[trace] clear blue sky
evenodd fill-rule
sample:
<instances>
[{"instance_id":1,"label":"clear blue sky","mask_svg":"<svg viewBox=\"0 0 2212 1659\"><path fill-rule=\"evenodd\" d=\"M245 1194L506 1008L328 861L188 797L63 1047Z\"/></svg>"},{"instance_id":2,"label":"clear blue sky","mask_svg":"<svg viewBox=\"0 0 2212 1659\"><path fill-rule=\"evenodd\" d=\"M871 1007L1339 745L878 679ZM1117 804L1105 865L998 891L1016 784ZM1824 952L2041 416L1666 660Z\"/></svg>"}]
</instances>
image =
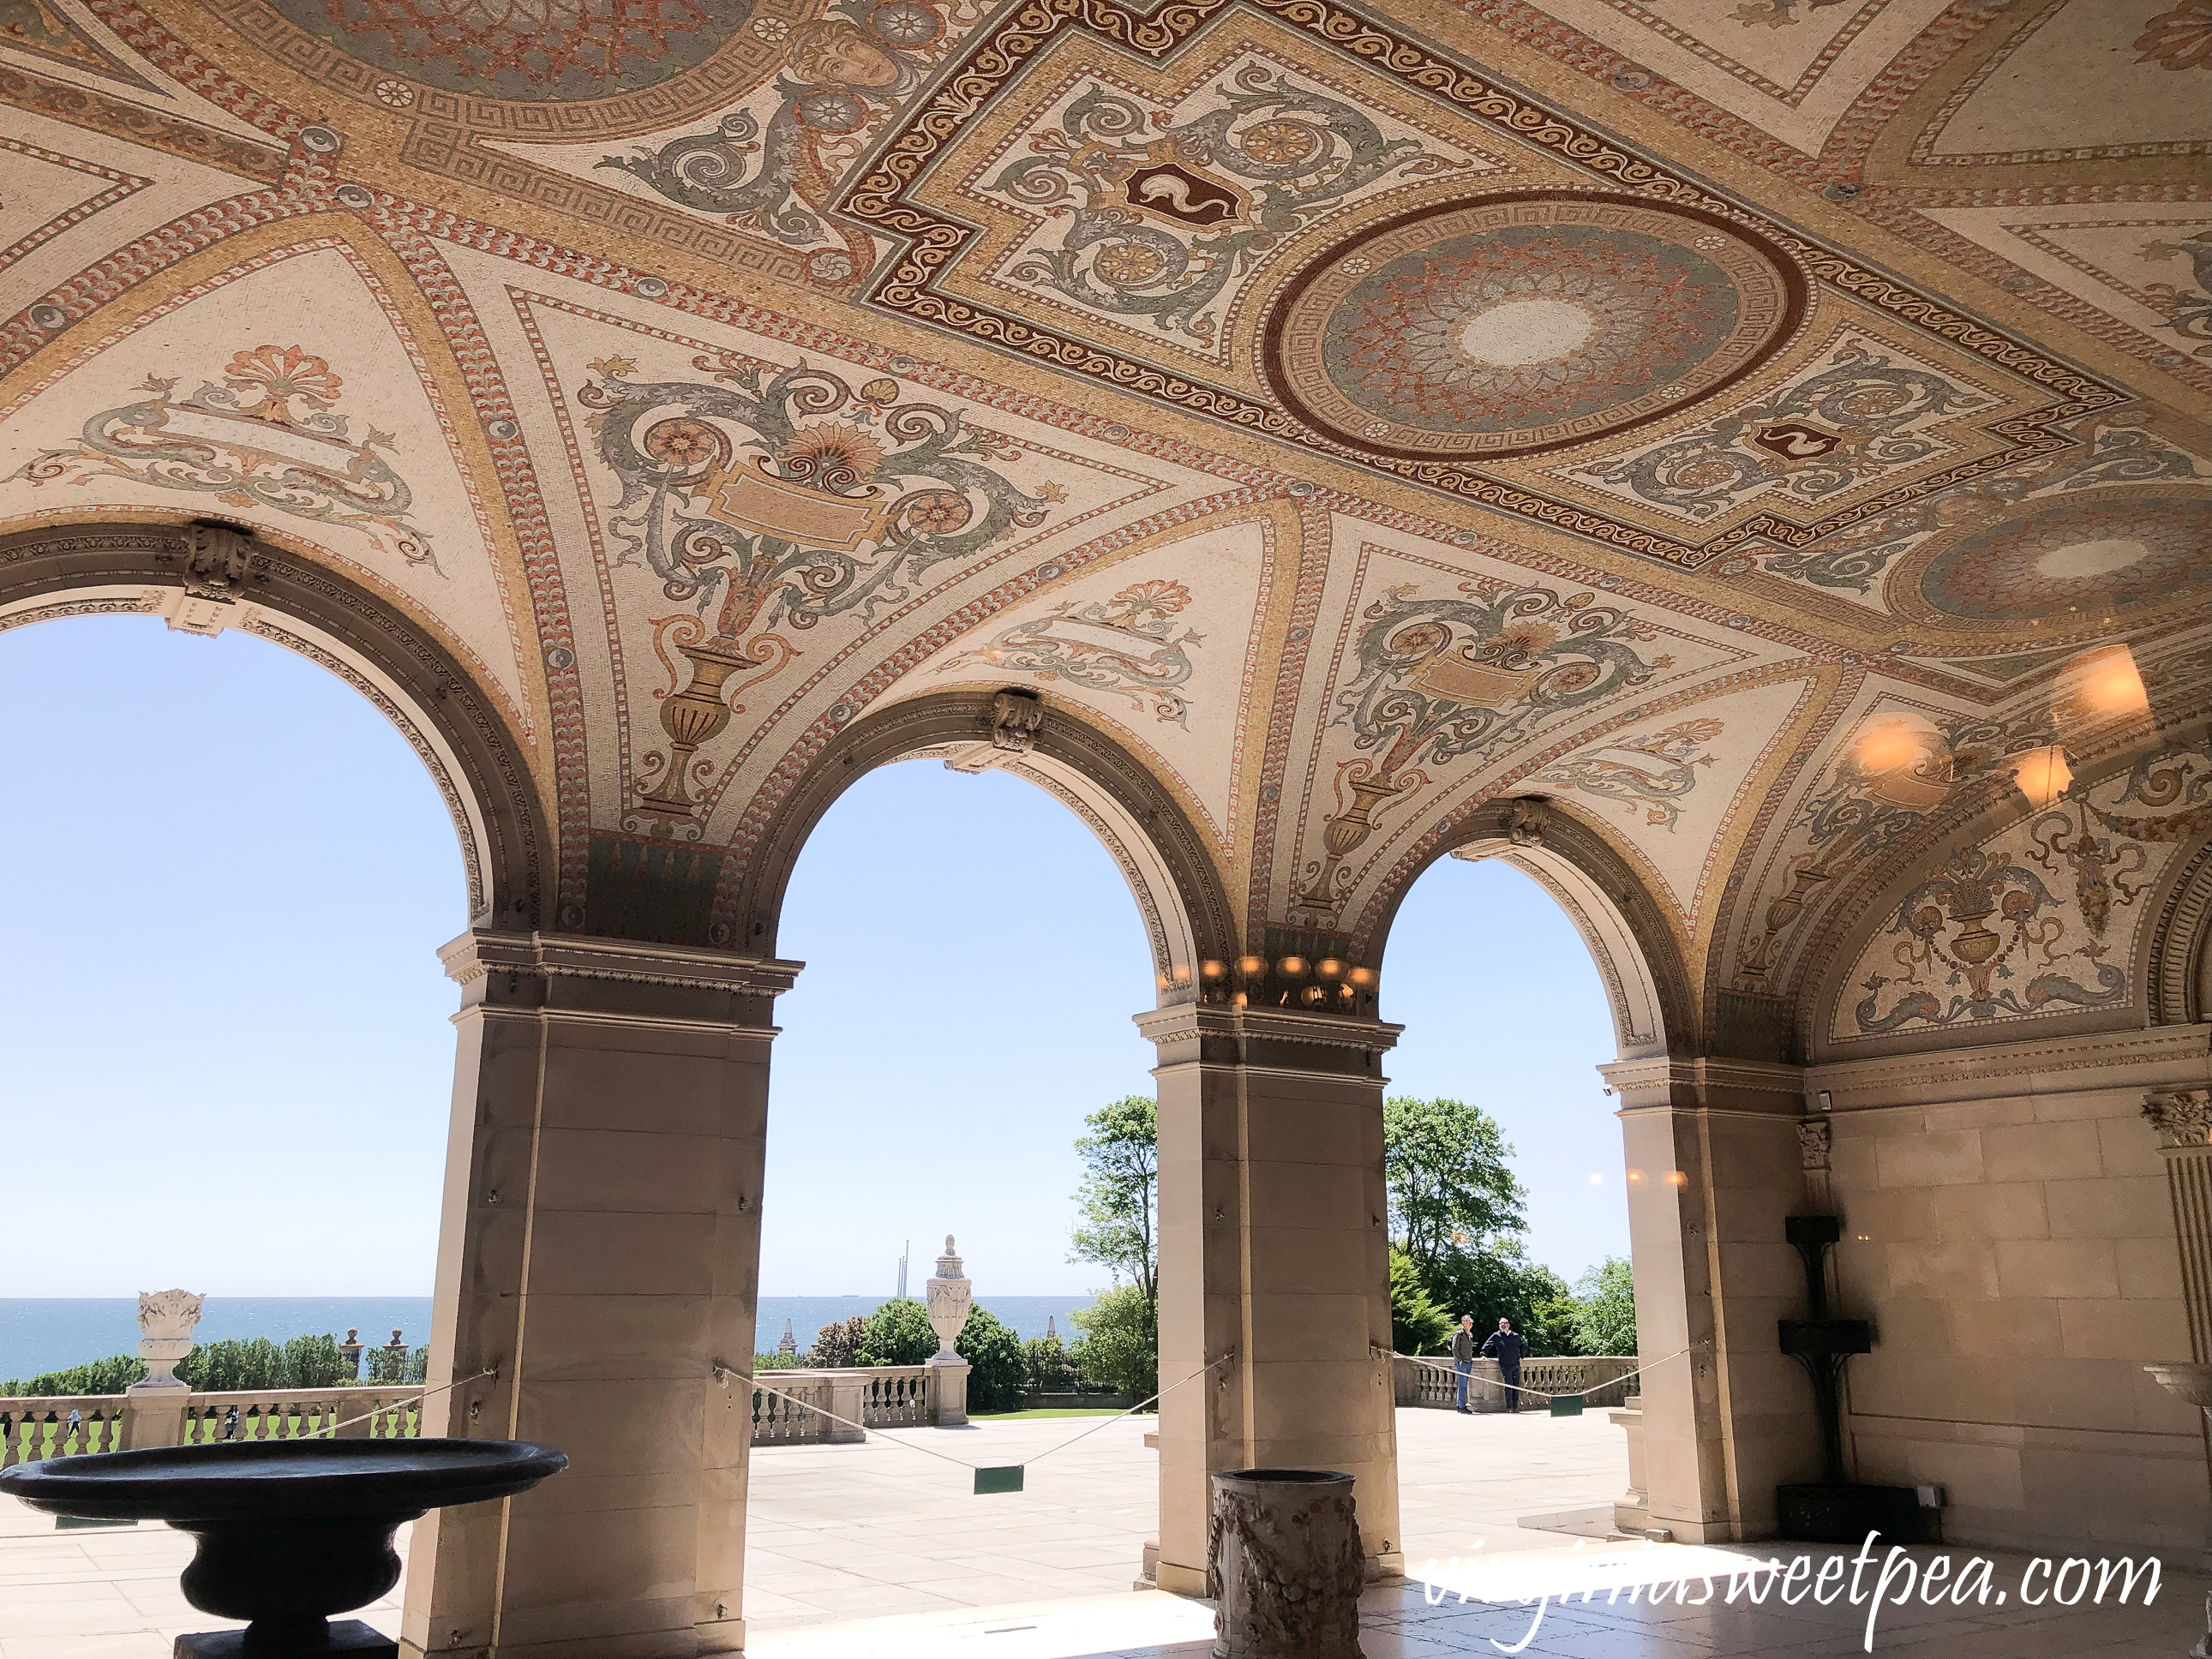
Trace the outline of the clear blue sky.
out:
<instances>
[{"instance_id":1,"label":"clear blue sky","mask_svg":"<svg viewBox=\"0 0 2212 1659\"><path fill-rule=\"evenodd\" d=\"M175 635L154 619L90 617L0 633L0 860L17 872L0 905L0 1004L9 1179L0 1212L0 1296L120 1296L171 1284L222 1295L428 1294L432 1273L456 997L434 954L465 924L459 860L442 805L410 749L365 701L317 667L252 637ZM1151 1054L1129 1021L1151 999L1151 969L1133 904L1106 854L1056 801L1004 775L969 778L924 761L867 776L841 800L805 849L788 898L781 949L810 964L779 1010L762 1281L767 1294L890 1293L902 1244L913 1240L917 1285L939 1237L955 1231L978 1286L1006 1295L1088 1291L1097 1271L1065 1260L1081 1115L1111 1097L1149 1090ZM1425 876L1401 912L1384 970L1384 1015L1408 1027L1389 1066L1395 1091L1474 1098L1501 1119L1531 1194L1529 1251L1569 1276L1626 1245L1619 1133L1592 1066L1613 1052L1601 988L1581 941L1547 897L1509 868L1447 860Z\"/></svg>"}]
</instances>

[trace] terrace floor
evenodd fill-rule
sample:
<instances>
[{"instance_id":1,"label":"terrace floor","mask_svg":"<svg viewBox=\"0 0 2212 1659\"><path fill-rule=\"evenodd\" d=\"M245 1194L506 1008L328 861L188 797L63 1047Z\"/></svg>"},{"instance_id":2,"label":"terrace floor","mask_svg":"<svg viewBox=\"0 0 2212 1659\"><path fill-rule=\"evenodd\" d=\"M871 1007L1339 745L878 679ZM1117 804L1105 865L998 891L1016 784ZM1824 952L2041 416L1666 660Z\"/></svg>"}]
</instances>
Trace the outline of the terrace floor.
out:
<instances>
[{"instance_id":1,"label":"terrace floor","mask_svg":"<svg viewBox=\"0 0 2212 1659\"><path fill-rule=\"evenodd\" d=\"M1207 1604L1129 1588L1154 1520L1156 1462L1137 1420L1111 1424L1065 1452L1042 1455L1094 1423L1051 1419L986 1423L957 1431L905 1431L853 1446L766 1448L755 1452L748 1558L749 1651L763 1659L867 1659L886 1653L954 1659L1097 1659L1143 1655L1196 1659L1211 1649L1212 1613ZM1603 1544L1600 1514L1626 1483L1623 1438L1601 1412L1565 1419L1400 1411L1402 1525L1412 1583L1372 1589L1363 1610L1366 1659L1492 1655L1528 1636L1531 1613L1444 1595L1431 1607L1420 1582L1464 1588L1462 1560L1507 1559L1520 1584L1635 1583L1691 1573L1723 1574L1757 1553ZM221 1626L185 1605L176 1585L191 1540L162 1526L58 1532L52 1519L0 1499L0 1659L165 1659L176 1633ZM1917 1603L1884 1611L1873 1651L1905 1659L2177 1659L2203 1629L2204 1581L2167 1565L2162 1592L2151 1608ZM1595 1601L1552 1607L1523 1651L1533 1659L1822 1659L1862 1650L1863 1606L1655 1607L1601 1594ZM975 1498L968 1472L892 1442L907 1439L972 1464L1031 1463L1023 1493ZM1996 1563L1996 1583L2016 1586L2027 1559L1984 1551ZM396 1634L398 1595L358 1615Z\"/></svg>"}]
</instances>

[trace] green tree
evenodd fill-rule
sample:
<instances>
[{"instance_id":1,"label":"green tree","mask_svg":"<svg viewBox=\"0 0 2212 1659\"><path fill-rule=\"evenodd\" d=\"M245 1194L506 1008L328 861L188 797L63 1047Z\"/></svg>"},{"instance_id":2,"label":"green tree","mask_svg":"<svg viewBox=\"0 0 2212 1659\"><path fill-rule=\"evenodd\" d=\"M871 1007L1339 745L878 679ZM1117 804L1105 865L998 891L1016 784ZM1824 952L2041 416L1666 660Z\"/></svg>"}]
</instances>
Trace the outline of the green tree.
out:
<instances>
[{"instance_id":1,"label":"green tree","mask_svg":"<svg viewBox=\"0 0 2212 1659\"><path fill-rule=\"evenodd\" d=\"M1562 1331L1557 1308L1546 1310L1543 1304L1572 1297L1569 1286L1553 1270L1527 1260L1516 1239L1479 1250L1448 1249L1421 1275L1424 1285L1455 1325L1462 1313L1474 1316L1478 1340L1496 1328L1498 1317L1508 1317L1528 1340L1529 1353L1544 1355L1575 1351L1571 1330Z\"/></svg>"},{"instance_id":2,"label":"green tree","mask_svg":"<svg viewBox=\"0 0 2212 1659\"><path fill-rule=\"evenodd\" d=\"M985 1413L1020 1409L1025 1403L1030 1384L1030 1364L1021 1341L1015 1333L983 1307L973 1307L954 1344L955 1352L969 1362L968 1397L969 1410Z\"/></svg>"},{"instance_id":3,"label":"green tree","mask_svg":"<svg viewBox=\"0 0 2212 1659\"><path fill-rule=\"evenodd\" d=\"M816 1368L849 1368L864 1363L857 1356L869 1322L866 1316L856 1316L820 1328L809 1352L805 1364Z\"/></svg>"},{"instance_id":4,"label":"green tree","mask_svg":"<svg viewBox=\"0 0 2212 1659\"><path fill-rule=\"evenodd\" d=\"M1579 1327L1582 1308L1571 1286L1549 1267L1530 1263L1522 1267L1522 1279L1528 1302L1528 1310L1523 1330L1530 1353L1550 1355L1573 1355L1587 1352L1580 1344Z\"/></svg>"},{"instance_id":5,"label":"green tree","mask_svg":"<svg viewBox=\"0 0 2212 1659\"><path fill-rule=\"evenodd\" d=\"M326 1334L319 1335L301 1335L287 1341L280 1353L285 1387L295 1389L324 1389L337 1387L352 1376L332 1335ZM417 1349L427 1370L428 1345Z\"/></svg>"},{"instance_id":6,"label":"green tree","mask_svg":"<svg viewBox=\"0 0 2212 1659\"><path fill-rule=\"evenodd\" d=\"M1477 1106L1449 1098L1392 1097L1384 1103L1385 1170L1392 1231L1434 1291L1434 1271L1448 1251L1478 1251L1525 1228L1525 1193L1505 1162L1512 1154L1498 1124Z\"/></svg>"},{"instance_id":7,"label":"green tree","mask_svg":"<svg viewBox=\"0 0 2212 1659\"><path fill-rule=\"evenodd\" d=\"M1157 1304L1137 1285L1115 1285L1099 1294L1091 1307L1076 1311L1072 1317L1081 1335L1072 1349L1072 1358L1085 1380L1107 1384L1135 1401L1142 1401L1159 1392Z\"/></svg>"},{"instance_id":8,"label":"green tree","mask_svg":"<svg viewBox=\"0 0 2212 1659\"><path fill-rule=\"evenodd\" d=\"M1603 1262L1584 1273L1575 1286L1579 1309L1577 1335L1581 1352L1607 1355L1634 1355L1638 1353L1632 1267L1628 1259L1609 1256Z\"/></svg>"},{"instance_id":9,"label":"green tree","mask_svg":"<svg viewBox=\"0 0 2212 1659\"><path fill-rule=\"evenodd\" d=\"M939 1350L939 1339L928 1321L926 1306L921 1301L908 1298L886 1301L867 1317L852 1364L866 1366L921 1364Z\"/></svg>"},{"instance_id":10,"label":"green tree","mask_svg":"<svg viewBox=\"0 0 2212 1659\"><path fill-rule=\"evenodd\" d=\"M810 1368L812 1363L809 1357L795 1353L786 1353L777 1350L756 1352L754 1374Z\"/></svg>"},{"instance_id":11,"label":"green tree","mask_svg":"<svg viewBox=\"0 0 2212 1659\"><path fill-rule=\"evenodd\" d=\"M1134 1286L1145 1298L1148 1323L1156 1329L1158 1296L1158 1131L1156 1103L1152 1097L1131 1096L1115 1102L1085 1119L1089 1133L1073 1143L1085 1173L1076 1196L1081 1219L1073 1236L1072 1259L1106 1267L1119 1282Z\"/></svg>"},{"instance_id":12,"label":"green tree","mask_svg":"<svg viewBox=\"0 0 2212 1659\"><path fill-rule=\"evenodd\" d=\"M1389 1251L1393 1345L1397 1352L1412 1355L1434 1354L1446 1352L1455 1321L1431 1299L1410 1255L1395 1245Z\"/></svg>"}]
</instances>

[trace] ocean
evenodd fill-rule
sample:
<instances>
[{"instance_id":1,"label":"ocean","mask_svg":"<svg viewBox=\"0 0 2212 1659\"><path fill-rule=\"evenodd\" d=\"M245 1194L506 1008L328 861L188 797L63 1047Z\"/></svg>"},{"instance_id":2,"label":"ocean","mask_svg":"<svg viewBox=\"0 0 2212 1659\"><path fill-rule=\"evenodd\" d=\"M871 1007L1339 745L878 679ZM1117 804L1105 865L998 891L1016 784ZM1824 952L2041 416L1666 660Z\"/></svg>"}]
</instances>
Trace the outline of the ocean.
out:
<instances>
[{"instance_id":1,"label":"ocean","mask_svg":"<svg viewBox=\"0 0 2212 1659\"><path fill-rule=\"evenodd\" d=\"M432 1300L428 1297L262 1297L209 1296L196 1336L201 1341L265 1336L279 1342L299 1334L327 1333L342 1339L348 1328L357 1329L365 1345L383 1346L397 1327L410 1346L428 1340ZM32 1376L112 1354L137 1352L136 1298L0 1298L0 1382ZM774 1351L789 1320L798 1347L804 1352L823 1325L872 1312L885 1297L763 1297L758 1304L756 1346L760 1351ZM1089 1297L994 1297L980 1298L981 1304L1025 1339L1045 1334L1049 1320L1064 1337L1075 1334L1070 1315L1091 1303Z\"/></svg>"}]
</instances>

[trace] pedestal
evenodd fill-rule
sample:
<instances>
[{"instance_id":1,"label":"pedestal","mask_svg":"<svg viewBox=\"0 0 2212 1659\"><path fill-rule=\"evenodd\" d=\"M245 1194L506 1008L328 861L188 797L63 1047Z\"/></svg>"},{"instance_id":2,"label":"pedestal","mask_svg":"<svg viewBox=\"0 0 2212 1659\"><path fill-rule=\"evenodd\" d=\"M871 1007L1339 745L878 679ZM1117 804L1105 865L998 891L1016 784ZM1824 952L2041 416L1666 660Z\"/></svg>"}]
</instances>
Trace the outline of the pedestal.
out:
<instances>
[{"instance_id":1,"label":"pedestal","mask_svg":"<svg viewBox=\"0 0 2212 1659\"><path fill-rule=\"evenodd\" d=\"M1640 1535L1650 1525L1645 1477L1642 1412L1640 1403L1609 1411L1608 1421L1626 1432L1629 1479L1628 1491L1613 1505L1614 1525L1617 1531Z\"/></svg>"},{"instance_id":2,"label":"pedestal","mask_svg":"<svg viewBox=\"0 0 2212 1659\"><path fill-rule=\"evenodd\" d=\"M927 1363L933 1417L938 1427L958 1426L967 1423L967 1387L970 1367L968 1362L957 1359L947 1364L939 1357L933 1357Z\"/></svg>"},{"instance_id":3,"label":"pedestal","mask_svg":"<svg viewBox=\"0 0 2212 1659\"><path fill-rule=\"evenodd\" d=\"M1213 1510L1207 1562L1207 1595L1217 1601L1215 1659L1364 1659L1358 1640L1358 1599L1366 1577L1350 1475L1325 1471L1250 1469L1212 1476Z\"/></svg>"},{"instance_id":4,"label":"pedestal","mask_svg":"<svg viewBox=\"0 0 2212 1659\"><path fill-rule=\"evenodd\" d=\"M126 1386L121 1450L131 1450L179 1445L183 1440L183 1421L191 1390L187 1385L172 1377L166 1386L147 1382Z\"/></svg>"}]
</instances>

